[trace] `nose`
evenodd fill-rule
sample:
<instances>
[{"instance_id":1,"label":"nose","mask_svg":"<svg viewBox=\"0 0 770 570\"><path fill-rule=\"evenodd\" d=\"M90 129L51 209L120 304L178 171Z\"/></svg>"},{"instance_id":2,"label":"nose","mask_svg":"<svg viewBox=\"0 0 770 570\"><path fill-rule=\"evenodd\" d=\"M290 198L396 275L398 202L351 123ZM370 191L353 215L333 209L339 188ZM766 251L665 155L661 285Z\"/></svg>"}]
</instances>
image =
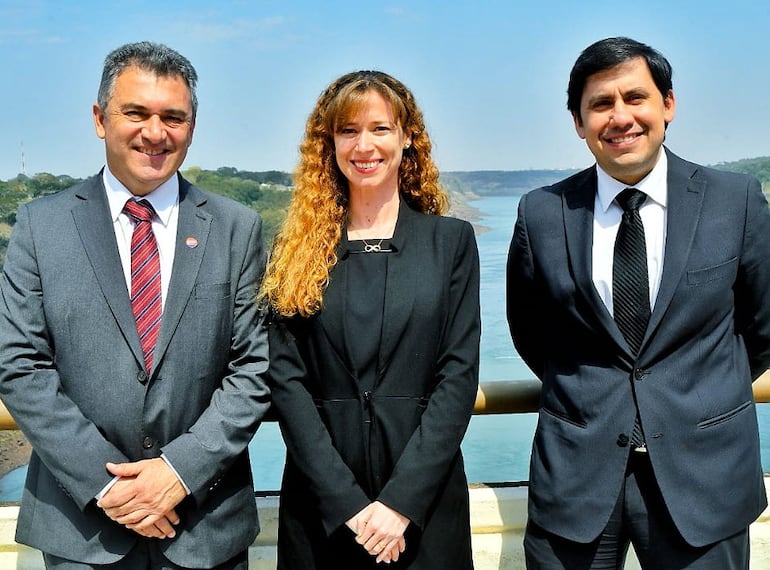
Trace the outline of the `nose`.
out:
<instances>
[{"instance_id":1,"label":"nose","mask_svg":"<svg viewBox=\"0 0 770 570\"><path fill-rule=\"evenodd\" d=\"M144 123L142 131L142 136L151 143L162 143L166 136L166 132L164 124L160 117L157 115L151 115Z\"/></svg>"},{"instance_id":2,"label":"nose","mask_svg":"<svg viewBox=\"0 0 770 570\"><path fill-rule=\"evenodd\" d=\"M617 100L612 110L609 121L615 123L616 126L621 127L627 126L628 124L633 122L633 116L625 102L622 100Z\"/></svg>"},{"instance_id":3,"label":"nose","mask_svg":"<svg viewBox=\"0 0 770 570\"><path fill-rule=\"evenodd\" d=\"M368 131L364 129L359 134L357 138L355 148L359 151L364 152L368 151L372 149L372 142L371 135Z\"/></svg>"}]
</instances>

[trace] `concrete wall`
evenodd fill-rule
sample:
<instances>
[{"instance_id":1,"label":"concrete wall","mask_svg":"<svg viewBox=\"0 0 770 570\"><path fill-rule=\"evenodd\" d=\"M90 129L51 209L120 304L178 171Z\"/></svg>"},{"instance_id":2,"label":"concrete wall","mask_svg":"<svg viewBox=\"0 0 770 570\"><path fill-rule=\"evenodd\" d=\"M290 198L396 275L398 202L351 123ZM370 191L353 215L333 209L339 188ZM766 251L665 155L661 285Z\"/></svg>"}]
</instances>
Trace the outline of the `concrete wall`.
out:
<instances>
[{"instance_id":1,"label":"concrete wall","mask_svg":"<svg viewBox=\"0 0 770 570\"><path fill-rule=\"evenodd\" d=\"M523 486L507 486L495 487L473 486L470 490L474 559L476 570L516 570L524 568L522 543L524 526L526 522L526 500L527 488ZM18 511L18 506L1 506L0 511L0 570L20 569L43 570L42 558L39 552L16 544L13 539ZM277 535L277 517L278 497L258 497L261 533L250 549L250 570L275 570L275 547ZM752 556L750 568L756 570L770 568L770 510L766 510L751 528ZM627 570L639 570L639 565L632 553L626 566ZM766 489L770 489L770 480L766 477Z\"/></svg>"}]
</instances>

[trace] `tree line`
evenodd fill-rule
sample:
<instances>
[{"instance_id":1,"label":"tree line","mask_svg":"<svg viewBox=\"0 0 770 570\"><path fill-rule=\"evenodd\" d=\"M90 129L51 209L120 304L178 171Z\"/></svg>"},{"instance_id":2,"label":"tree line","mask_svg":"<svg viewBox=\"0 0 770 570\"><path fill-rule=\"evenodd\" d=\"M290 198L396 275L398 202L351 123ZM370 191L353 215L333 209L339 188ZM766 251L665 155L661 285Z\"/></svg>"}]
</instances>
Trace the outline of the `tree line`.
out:
<instances>
[{"instance_id":1,"label":"tree line","mask_svg":"<svg viewBox=\"0 0 770 570\"><path fill-rule=\"evenodd\" d=\"M238 170L232 167L221 167L215 170L207 170L194 166L182 171L183 176L200 187L231 198L259 212L263 219L264 238L269 247L284 218L291 198L292 181L290 173L278 171L255 172ZM503 171L449 172L442 174L442 181L449 192L455 213L462 213L466 199L484 195L521 194L534 187L554 182L564 177L567 172L562 170L542 170L538 171ZM66 175L55 175L48 173L39 173L32 176L21 175L6 181L0 180L0 265L4 259L10 232L16 220L16 212L19 206L35 198L56 193L83 180ZM770 194L770 157L761 157L717 164L713 167L723 170L751 174L759 179L766 194Z\"/></svg>"},{"instance_id":2,"label":"tree line","mask_svg":"<svg viewBox=\"0 0 770 570\"><path fill-rule=\"evenodd\" d=\"M222 167L216 170L205 170L194 166L182 172L183 176L193 183L212 192L229 197L259 212L263 220L263 230L265 241L269 245L284 219L291 196L292 179L290 174L277 171L256 172L240 171L231 167ZM16 220L16 212L19 206L35 198L56 193L78 183L81 179L65 175L55 175L47 173L40 173L32 176L21 175L7 181L0 181L0 265L4 259L9 237Z\"/></svg>"}]
</instances>

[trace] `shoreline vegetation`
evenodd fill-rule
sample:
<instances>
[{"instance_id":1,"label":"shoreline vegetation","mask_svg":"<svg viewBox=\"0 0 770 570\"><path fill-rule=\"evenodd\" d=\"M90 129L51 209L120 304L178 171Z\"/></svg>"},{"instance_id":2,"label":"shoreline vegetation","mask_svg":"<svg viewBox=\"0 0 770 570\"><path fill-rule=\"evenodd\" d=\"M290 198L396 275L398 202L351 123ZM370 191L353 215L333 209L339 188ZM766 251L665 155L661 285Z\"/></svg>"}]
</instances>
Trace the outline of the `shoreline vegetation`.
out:
<instances>
[{"instance_id":1,"label":"shoreline vegetation","mask_svg":"<svg viewBox=\"0 0 770 570\"><path fill-rule=\"evenodd\" d=\"M181 172L192 183L210 191L227 196L258 211L263 219L265 241L269 244L283 220L291 197L292 182L290 173L278 171L251 172L229 167L207 170L193 166ZM451 205L449 215L469 221L478 235L490 229L478 223L481 218L480 211L473 206L474 200L491 196L522 195L534 188L551 184L572 174L578 170L523 170L519 171L451 171L441 173L441 181L449 196ZM6 248L19 206L35 198L56 193L82 180L66 175L39 173L30 177L22 174L7 181L0 180L0 265L4 259ZM20 431L0 431L0 477L28 462L32 447ZM770 199L770 157L760 157L711 165L717 169L754 175L760 180L764 192Z\"/></svg>"}]
</instances>

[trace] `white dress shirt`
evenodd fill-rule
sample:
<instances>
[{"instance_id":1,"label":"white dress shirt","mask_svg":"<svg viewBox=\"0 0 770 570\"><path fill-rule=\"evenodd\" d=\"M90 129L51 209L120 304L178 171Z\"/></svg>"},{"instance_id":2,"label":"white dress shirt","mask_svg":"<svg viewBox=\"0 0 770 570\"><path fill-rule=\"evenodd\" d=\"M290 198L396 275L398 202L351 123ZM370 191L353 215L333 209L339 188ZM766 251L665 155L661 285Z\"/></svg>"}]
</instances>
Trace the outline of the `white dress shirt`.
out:
<instances>
[{"instance_id":1,"label":"white dress shirt","mask_svg":"<svg viewBox=\"0 0 770 570\"><path fill-rule=\"evenodd\" d=\"M126 202L131 199L146 199L156 211L152 221L152 228L158 246L161 272L162 309L165 305L174 259L178 223L179 201L179 181L176 175L172 176L152 192L140 198L135 196L105 167L103 173L103 180L124 275L129 296L131 291L131 241L135 223L123 210ZM162 458L174 473L189 495L191 491L165 455L161 454ZM98 501L120 478L115 477L100 492L96 497Z\"/></svg>"},{"instance_id":2,"label":"white dress shirt","mask_svg":"<svg viewBox=\"0 0 770 570\"><path fill-rule=\"evenodd\" d=\"M161 272L162 308L165 304L174 258L178 219L178 206L179 184L177 176L172 176L152 192L141 198L135 196L105 167L103 174L103 179L126 283L130 295L131 288L131 240L135 222L122 210L129 199L145 199L152 205L156 215L153 217L152 228L158 246Z\"/></svg>"},{"instance_id":3,"label":"white dress shirt","mask_svg":"<svg viewBox=\"0 0 770 570\"><path fill-rule=\"evenodd\" d=\"M611 315L613 314L612 293L612 277L615 242L623 210L615 201L616 196L629 186L611 177L596 164L598 182L594 206L592 258L592 276L595 288ZM645 235L650 293L650 306L653 310L659 288L663 269L667 218L667 158L665 152L661 147L658 160L652 171L633 187L645 193L649 197L639 210L644 228Z\"/></svg>"}]
</instances>

